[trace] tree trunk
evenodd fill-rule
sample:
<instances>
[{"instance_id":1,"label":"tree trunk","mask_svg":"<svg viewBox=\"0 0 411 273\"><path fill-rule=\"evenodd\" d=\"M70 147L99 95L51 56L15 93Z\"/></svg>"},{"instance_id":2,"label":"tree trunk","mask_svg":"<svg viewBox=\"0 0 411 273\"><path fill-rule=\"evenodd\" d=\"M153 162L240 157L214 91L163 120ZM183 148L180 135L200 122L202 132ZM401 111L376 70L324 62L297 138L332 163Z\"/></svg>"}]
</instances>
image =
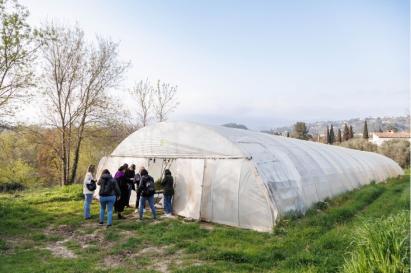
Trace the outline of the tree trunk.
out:
<instances>
[{"instance_id":1,"label":"tree trunk","mask_svg":"<svg viewBox=\"0 0 411 273\"><path fill-rule=\"evenodd\" d=\"M75 149L73 164L71 172L70 183L75 183L75 181L77 173L78 164L80 157L80 148L82 140L82 136L79 136L77 140L76 146Z\"/></svg>"},{"instance_id":2,"label":"tree trunk","mask_svg":"<svg viewBox=\"0 0 411 273\"><path fill-rule=\"evenodd\" d=\"M73 164L70 180L71 183L74 183L76 178L77 172L78 164L80 157L80 150L83 137L84 129L86 121L86 115L87 113L85 109L80 125L79 126L79 127L75 149Z\"/></svg>"}]
</instances>

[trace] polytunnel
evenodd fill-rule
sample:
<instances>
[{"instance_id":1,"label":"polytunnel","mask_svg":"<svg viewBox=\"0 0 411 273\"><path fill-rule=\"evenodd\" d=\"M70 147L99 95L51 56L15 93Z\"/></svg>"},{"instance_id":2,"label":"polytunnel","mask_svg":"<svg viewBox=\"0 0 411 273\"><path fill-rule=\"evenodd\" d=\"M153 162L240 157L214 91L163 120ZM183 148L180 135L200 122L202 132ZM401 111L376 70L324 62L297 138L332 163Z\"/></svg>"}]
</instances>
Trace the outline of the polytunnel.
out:
<instances>
[{"instance_id":1,"label":"polytunnel","mask_svg":"<svg viewBox=\"0 0 411 273\"><path fill-rule=\"evenodd\" d=\"M174 212L178 215L206 221L262 231L271 231L277 220L283 215L290 212L304 212L314 203L375 181L380 182L390 177L403 174L403 170L392 160L379 154L273 135L247 130L182 122L163 122L137 130L121 142L111 155L101 159L98 169L98 173L107 168L113 173L124 163L136 164L137 168L144 166L155 179L160 178L163 170L168 167L173 174L175 181ZM130 203L135 202L134 191Z\"/></svg>"}]
</instances>

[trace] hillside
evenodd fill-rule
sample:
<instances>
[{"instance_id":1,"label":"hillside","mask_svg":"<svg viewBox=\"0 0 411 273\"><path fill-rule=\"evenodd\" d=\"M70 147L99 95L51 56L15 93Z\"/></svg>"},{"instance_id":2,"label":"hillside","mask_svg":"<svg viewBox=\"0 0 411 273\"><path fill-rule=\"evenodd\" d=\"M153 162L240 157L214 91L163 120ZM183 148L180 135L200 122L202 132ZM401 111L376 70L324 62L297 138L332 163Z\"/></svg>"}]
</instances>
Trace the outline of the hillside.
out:
<instances>
[{"instance_id":1,"label":"hillside","mask_svg":"<svg viewBox=\"0 0 411 273\"><path fill-rule=\"evenodd\" d=\"M12 194L0 194L0 272L212 272L341 272L345 262L349 262L351 256L349 252L355 249L354 239L358 238L358 229L364 226L376 229L391 215L399 215L406 227L395 224L401 228L400 233L408 234L410 191L409 174L384 183L369 185L326 202L319 203L303 217L289 217L282 220L271 234L239 229L218 225L178 220L161 220L154 222L148 218L138 223L130 208L126 220L115 220L112 228L108 229L97 225L98 204L94 201L92 207L93 219L86 223L82 218L82 202L81 187L77 185L62 188L44 189ZM409 271L409 258L399 261L405 272ZM409 239L405 241L407 253L403 257L409 257Z\"/></svg>"},{"instance_id":2,"label":"hillside","mask_svg":"<svg viewBox=\"0 0 411 273\"><path fill-rule=\"evenodd\" d=\"M380 129L384 131L395 129L399 131L410 131L410 116L401 116L399 117L370 117L366 118L369 132L379 131ZM352 125L355 133L362 133L365 119L355 118L345 120L335 120L311 122L307 122L307 126L310 134L323 134L326 127L332 125L336 128L343 128L345 122L346 124ZM269 131L274 132L279 132L279 133L287 131L290 132L293 130L293 125L287 126L274 128Z\"/></svg>"}]
</instances>

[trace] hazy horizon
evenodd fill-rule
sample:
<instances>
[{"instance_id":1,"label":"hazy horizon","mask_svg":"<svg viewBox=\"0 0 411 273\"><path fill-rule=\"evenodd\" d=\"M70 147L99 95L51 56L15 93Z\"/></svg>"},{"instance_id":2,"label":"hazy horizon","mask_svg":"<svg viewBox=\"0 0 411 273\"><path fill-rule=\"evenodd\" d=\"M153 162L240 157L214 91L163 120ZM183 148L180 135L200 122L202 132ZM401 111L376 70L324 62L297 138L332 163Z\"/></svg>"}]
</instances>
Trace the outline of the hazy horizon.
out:
<instances>
[{"instance_id":1,"label":"hazy horizon","mask_svg":"<svg viewBox=\"0 0 411 273\"><path fill-rule=\"evenodd\" d=\"M176 112L170 116L170 120L182 120L213 124L233 122L241 123L256 129L265 129L289 125L296 121L344 120L354 118L393 116L403 116L409 114L409 10L409 1L325 1L288 3L283 1L227 2L210 1L200 2L123 1L114 3L109 1L79 1L24 0L19 1L31 11L29 22L36 26L47 20L53 20L69 25L77 23L84 29L88 38L92 39L97 34L120 42L120 57L133 63L126 76L126 81L117 91L123 92L135 82L147 78L154 80L160 79L178 86L178 96L181 103ZM17 119L24 121L33 121L35 107L29 106Z\"/></svg>"}]
</instances>

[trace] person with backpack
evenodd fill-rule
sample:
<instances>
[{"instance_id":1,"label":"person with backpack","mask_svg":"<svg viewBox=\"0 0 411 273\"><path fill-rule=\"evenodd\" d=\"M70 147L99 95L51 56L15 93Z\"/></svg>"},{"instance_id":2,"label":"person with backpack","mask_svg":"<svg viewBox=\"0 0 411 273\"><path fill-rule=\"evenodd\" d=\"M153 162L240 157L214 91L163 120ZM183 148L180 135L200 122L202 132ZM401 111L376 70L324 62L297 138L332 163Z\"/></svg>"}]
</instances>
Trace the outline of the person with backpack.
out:
<instances>
[{"instance_id":1,"label":"person with backpack","mask_svg":"<svg viewBox=\"0 0 411 273\"><path fill-rule=\"evenodd\" d=\"M120 197L121 198L116 201L114 206L118 216L118 219L125 219L125 217L121 214L124 210L124 208L127 204L129 200L128 197L128 185L127 180L125 176L125 170L129 167L125 164L120 167L116 173L114 178L116 181L121 193L120 192Z\"/></svg>"},{"instance_id":2,"label":"person with backpack","mask_svg":"<svg viewBox=\"0 0 411 273\"><path fill-rule=\"evenodd\" d=\"M139 220L143 220L143 216L145 204L146 200L147 200L151 209L154 221L156 219L157 219L156 213L156 209L154 205L154 199L155 189L154 180L148 173L145 169L141 171L141 179L139 187L140 192L141 190L141 195L139 207Z\"/></svg>"},{"instance_id":3,"label":"person with backpack","mask_svg":"<svg viewBox=\"0 0 411 273\"><path fill-rule=\"evenodd\" d=\"M139 208L140 199L141 195L141 190L139 188L140 183L141 179L141 171L146 169L145 168L143 165L141 168L140 166L139 172L136 173L134 177L135 188L136 194L136 203L135 207L136 207L135 213L137 213L139 212L138 208Z\"/></svg>"},{"instance_id":4,"label":"person with backpack","mask_svg":"<svg viewBox=\"0 0 411 273\"><path fill-rule=\"evenodd\" d=\"M164 172L164 177L161 182L161 184L164 190L164 203L165 217L171 217L173 209L172 208L172 198L174 194L174 180L170 170L166 169Z\"/></svg>"},{"instance_id":5,"label":"person with backpack","mask_svg":"<svg viewBox=\"0 0 411 273\"><path fill-rule=\"evenodd\" d=\"M96 182L94 179L95 166L91 164L88 168L83 183L83 193L85 198L83 207L84 213L84 219L87 220L91 219L90 209L93 197L94 192L96 188Z\"/></svg>"},{"instance_id":6,"label":"person with backpack","mask_svg":"<svg viewBox=\"0 0 411 273\"><path fill-rule=\"evenodd\" d=\"M110 227L112 224L112 216L114 203L115 203L117 198L120 198L121 192L117 184L116 180L114 180L109 171L106 168L102 173L100 178L97 184L100 185L99 195L100 203L100 209L99 224L102 225L104 224L104 219L106 207L107 207L107 227Z\"/></svg>"}]
</instances>

